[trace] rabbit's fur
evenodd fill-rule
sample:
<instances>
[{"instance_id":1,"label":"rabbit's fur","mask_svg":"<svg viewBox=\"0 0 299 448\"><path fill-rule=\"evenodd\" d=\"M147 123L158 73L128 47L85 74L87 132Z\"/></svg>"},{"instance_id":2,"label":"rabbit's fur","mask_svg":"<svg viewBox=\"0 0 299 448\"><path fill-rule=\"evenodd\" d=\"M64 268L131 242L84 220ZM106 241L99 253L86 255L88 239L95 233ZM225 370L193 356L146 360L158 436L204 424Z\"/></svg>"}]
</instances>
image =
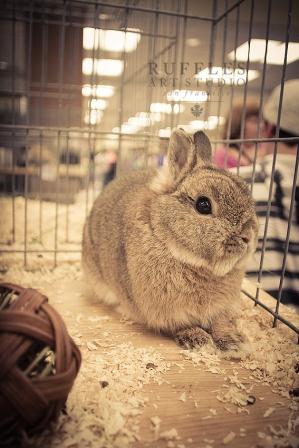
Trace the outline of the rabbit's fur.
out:
<instances>
[{"instance_id":1,"label":"rabbit's fur","mask_svg":"<svg viewBox=\"0 0 299 448\"><path fill-rule=\"evenodd\" d=\"M102 300L113 305L119 304L137 320L145 324L148 328L175 336L178 342L186 346L200 345L211 338L221 349L238 349L244 338L235 328L234 318L240 297L240 289L245 270L246 259L255 249L257 237L257 221L254 204L247 185L237 176L216 168L211 163L211 147L207 136L202 132L196 133L193 139L180 129L175 129L170 139L166 165L158 171L140 171L114 181L97 198L85 225L83 239L83 266L87 277L87 281ZM195 209L193 201L200 196L208 197L212 205L212 214L203 215Z\"/></svg>"}]
</instances>

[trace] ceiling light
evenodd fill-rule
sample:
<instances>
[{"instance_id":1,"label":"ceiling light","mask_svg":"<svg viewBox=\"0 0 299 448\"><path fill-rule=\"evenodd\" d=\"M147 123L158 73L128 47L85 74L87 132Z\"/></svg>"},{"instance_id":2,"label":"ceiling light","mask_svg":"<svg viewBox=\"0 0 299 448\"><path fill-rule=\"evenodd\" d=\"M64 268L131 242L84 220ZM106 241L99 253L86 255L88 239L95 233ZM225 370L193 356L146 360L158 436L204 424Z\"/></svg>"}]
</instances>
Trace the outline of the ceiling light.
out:
<instances>
[{"instance_id":1,"label":"ceiling light","mask_svg":"<svg viewBox=\"0 0 299 448\"><path fill-rule=\"evenodd\" d=\"M87 97L93 95L91 96L95 96L95 87L92 89L90 85L86 85L82 86L82 95Z\"/></svg>"},{"instance_id":2,"label":"ceiling light","mask_svg":"<svg viewBox=\"0 0 299 448\"><path fill-rule=\"evenodd\" d=\"M94 62L96 65L96 60L94 61L93 62L92 58L84 58L82 62L82 70L83 74L87 75L91 75L93 71L95 72L94 66Z\"/></svg>"},{"instance_id":3,"label":"ceiling light","mask_svg":"<svg viewBox=\"0 0 299 448\"><path fill-rule=\"evenodd\" d=\"M179 104L175 104L173 105L166 103L151 103L150 110L153 113L160 113L173 114L171 113L178 114L180 111L181 113L184 109L184 106Z\"/></svg>"},{"instance_id":4,"label":"ceiling light","mask_svg":"<svg viewBox=\"0 0 299 448\"><path fill-rule=\"evenodd\" d=\"M123 123L120 128L117 126L111 130L114 132L118 134L120 133L123 134L134 134L139 130L137 127L133 126L128 123Z\"/></svg>"},{"instance_id":5,"label":"ceiling light","mask_svg":"<svg viewBox=\"0 0 299 448\"><path fill-rule=\"evenodd\" d=\"M202 120L192 120L194 121L190 121L189 125L195 130L201 130L206 128L206 121Z\"/></svg>"},{"instance_id":6,"label":"ceiling light","mask_svg":"<svg viewBox=\"0 0 299 448\"><path fill-rule=\"evenodd\" d=\"M208 118L208 122L212 124L212 123L217 125L220 124L218 125L222 125L224 124L226 120L225 121L225 117L221 116L209 116Z\"/></svg>"},{"instance_id":7,"label":"ceiling light","mask_svg":"<svg viewBox=\"0 0 299 448\"><path fill-rule=\"evenodd\" d=\"M160 129L158 133L159 137L164 138L169 138L171 134L171 128L169 127L164 128Z\"/></svg>"},{"instance_id":8,"label":"ceiling light","mask_svg":"<svg viewBox=\"0 0 299 448\"><path fill-rule=\"evenodd\" d=\"M100 13L99 15L99 19L102 20L111 20L113 19L113 15L111 14L104 13Z\"/></svg>"},{"instance_id":9,"label":"ceiling light","mask_svg":"<svg viewBox=\"0 0 299 448\"><path fill-rule=\"evenodd\" d=\"M134 116L136 117L131 117L128 119L128 123L131 125L133 125L143 127L147 127L151 125L151 121L150 118L146 117L142 117Z\"/></svg>"},{"instance_id":10,"label":"ceiling light","mask_svg":"<svg viewBox=\"0 0 299 448\"><path fill-rule=\"evenodd\" d=\"M194 48L200 45L200 40L197 38L188 38L187 40L186 38L186 43L189 47Z\"/></svg>"},{"instance_id":11,"label":"ceiling light","mask_svg":"<svg viewBox=\"0 0 299 448\"><path fill-rule=\"evenodd\" d=\"M108 59L100 59L84 58L82 64L82 70L83 74L87 75L91 75L92 73L97 74L101 76L110 76L112 77L119 76L122 74L124 67L124 60Z\"/></svg>"},{"instance_id":12,"label":"ceiling light","mask_svg":"<svg viewBox=\"0 0 299 448\"><path fill-rule=\"evenodd\" d=\"M124 61L122 60L106 59L99 59L98 62L97 67L97 71L98 75L105 76L119 76L122 74L124 67Z\"/></svg>"},{"instance_id":13,"label":"ceiling light","mask_svg":"<svg viewBox=\"0 0 299 448\"><path fill-rule=\"evenodd\" d=\"M248 70L248 77L246 77L247 73L246 69L238 68L234 70L230 67L224 68L214 66L210 68L206 68L195 75L195 78L203 82L207 81L211 81L216 83L220 81L220 80L224 83L231 84L233 83L237 85L243 85L246 80L251 81L259 77L259 71L255 70Z\"/></svg>"},{"instance_id":14,"label":"ceiling light","mask_svg":"<svg viewBox=\"0 0 299 448\"><path fill-rule=\"evenodd\" d=\"M144 119L147 119L147 122L151 124L148 125L151 125L156 122L158 122L162 120L162 116L161 112L138 112L137 114L136 112L136 117ZM153 106L152 109L155 109L159 110L159 107L155 106ZM162 104L160 103L151 103L154 104Z\"/></svg>"},{"instance_id":15,"label":"ceiling light","mask_svg":"<svg viewBox=\"0 0 299 448\"><path fill-rule=\"evenodd\" d=\"M102 50L113 52L132 52L136 49L141 37L139 30L132 29L128 29L128 31L108 30L98 29L87 27L83 29L83 48L87 50L96 49L100 46Z\"/></svg>"},{"instance_id":16,"label":"ceiling light","mask_svg":"<svg viewBox=\"0 0 299 448\"><path fill-rule=\"evenodd\" d=\"M185 110L185 106L181 104L174 104L173 107L173 113L176 114L177 114L184 111Z\"/></svg>"},{"instance_id":17,"label":"ceiling light","mask_svg":"<svg viewBox=\"0 0 299 448\"><path fill-rule=\"evenodd\" d=\"M149 118L151 114L148 112L139 112L137 113L136 114L137 117Z\"/></svg>"},{"instance_id":18,"label":"ceiling light","mask_svg":"<svg viewBox=\"0 0 299 448\"><path fill-rule=\"evenodd\" d=\"M115 127L112 129L112 133L121 133L130 134L135 133L139 131L139 127L138 127L131 125L127 122L126 122L121 125L121 128L117 127Z\"/></svg>"},{"instance_id":19,"label":"ceiling light","mask_svg":"<svg viewBox=\"0 0 299 448\"><path fill-rule=\"evenodd\" d=\"M101 97L108 98L112 96L113 96L115 88L113 87L115 86L107 85L97 85L96 88L96 96Z\"/></svg>"},{"instance_id":20,"label":"ceiling light","mask_svg":"<svg viewBox=\"0 0 299 448\"><path fill-rule=\"evenodd\" d=\"M201 91L181 90L172 90L174 91L169 91L167 94L167 100L170 101L176 101L195 102L202 102L207 101L208 97L208 93L205 91Z\"/></svg>"},{"instance_id":21,"label":"ceiling light","mask_svg":"<svg viewBox=\"0 0 299 448\"><path fill-rule=\"evenodd\" d=\"M285 47L285 43L280 41L272 40L268 40L267 59L267 64L280 65L284 64ZM262 39L251 39L250 44L250 53L249 58L250 62L259 62L263 63L264 61L266 45L266 40ZM299 59L299 42L289 42L288 46L287 63L290 63L298 59ZM236 50L236 60L242 62L246 62L248 58L248 41L239 46ZM228 54L229 59L234 60L235 58L235 51L233 51Z\"/></svg>"},{"instance_id":22,"label":"ceiling light","mask_svg":"<svg viewBox=\"0 0 299 448\"><path fill-rule=\"evenodd\" d=\"M121 133L130 134L137 133L139 131L139 127L134 125L132 125L126 122L121 125Z\"/></svg>"},{"instance_id":23,"label":"ceiling light","mask_svg":"<svg viewBox=\"0 0 299 448\"><path fill-rule=\"evenodd\" d=\"M108 98L114 95L114 90L115 90L114 86L108 85L95 85L93 86L86 84L82 87L82 95L88 97L88 96L99 97Z\"/></svg>"},{"instance_id":24,"label":"ceiling light","mask_svg":"<svg viewBox=\"0 0 299 448\"><path fill-rule=\"evenodd\" d=\"M162 114L158 112L152 112L150 115L150 119L151 119L153 123L158 122L162 120Z\"/></svg>"},{"instance_id":25,"label":"ceiling light","mask_svg":"<svg viewBox=\"0 0 299 448\"><path fill-rule=\"evenodd\" d=\"M150 110L151 112L162 113L166 113L171 114L172 110L172 106L170 104L164 103L151 103Z\"/></svg>"},{"instance_id":26,"label":"ceiling light","mask_svg":"<svg viewBox=\"0 0 299 448\"><path fill-rule=\"evenodd\" d=\"M116 52L132 52L136 49L141 37L137 30L134 32L127 31L127 32L122 31L110 30L99 30L99 37L100 47L102 50Z\"/></svg>"},{"instance_id":27,"label":"ceiling light","mask_svg":"<svg viewBox=\"0 0 299 448\"><path fill-rule=\"evenodd\" d=\"M83 48L88 50L91 49L95 48L95 50L98 46L98 30L88 27L87 28L83 28Z\"/></svg>"},{"instance_id":28,"label":"ceiling light","mask_svg":"<svg viewBox=\"0 0 299 448\"><path fill-rule=\"evenodd\" d=\"M211 130L215 129L218 125L222 125L225 121L225 118L222 116L210 116L205 120L196 120L190 121L189 126L190 126L195 130L201 130L206 129Z\"/></svg>"},{"instance_id":29,"label":"ceiling light","mask_svg":"<svg viewBox=\"0 0 299 448\"><path fill-rule=\"evenodd\" d=\"M104 110L106 109L107 105L107 101L103 99L93 99L90 101L90 105L91 109Z\"/></svg>"},{"instance_id":30,"label":"ceiling light","mask_svg":"<svg viewBox=\"0 0 299 448\"><path fill-rule=\"evenodd\" d=\"M94 125L100 123L101 119L102 119L103 113L101 110L89 110L91 111L86 111L84 115L84 122L87 124Z\"/></svg>"},{"instance_id":31,"label":"ceiling light","mask_svg":"<svg viewBox=\"0 0 299 448\"><path fill-rule=\"evenodd\" d=\"M136 112L136 117L144 119L147 119L150 124L153 124L154 122L158 122L162 120L162 114L159 112L138 112L137 114ZM153 109L157 108L154 105ZM153 103L156 104L158 103Z\"/></svg>"}]
</instances>

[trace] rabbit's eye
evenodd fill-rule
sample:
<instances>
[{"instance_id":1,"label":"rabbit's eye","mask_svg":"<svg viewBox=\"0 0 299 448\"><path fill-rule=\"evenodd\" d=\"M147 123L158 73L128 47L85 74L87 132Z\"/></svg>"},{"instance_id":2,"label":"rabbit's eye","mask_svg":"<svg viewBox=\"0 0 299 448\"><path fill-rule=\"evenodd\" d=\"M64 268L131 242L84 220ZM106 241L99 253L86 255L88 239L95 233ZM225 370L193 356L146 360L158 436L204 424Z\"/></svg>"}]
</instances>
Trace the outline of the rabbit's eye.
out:
<instances>
[{"instance_id":1,"label":"rabbit's eye","mask_svg":"<svg viewBox=\"0 0 299 448\"><path fill-rule=\"evenodd\" d=\"M211 214L212 212L212 207L209 198L205 197L206 196L202 196L198 198L195 203L195 207L198 212L202 214Z\"/></svg>"}]
</instances>

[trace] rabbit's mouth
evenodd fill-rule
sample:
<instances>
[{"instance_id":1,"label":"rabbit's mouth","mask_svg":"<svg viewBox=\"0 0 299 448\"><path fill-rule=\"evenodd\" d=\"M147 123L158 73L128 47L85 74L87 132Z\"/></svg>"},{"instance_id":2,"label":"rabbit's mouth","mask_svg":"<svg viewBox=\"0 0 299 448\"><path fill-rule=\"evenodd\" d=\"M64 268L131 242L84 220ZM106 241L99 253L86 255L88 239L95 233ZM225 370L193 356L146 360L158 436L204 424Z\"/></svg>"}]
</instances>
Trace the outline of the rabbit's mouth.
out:
<instances>
[{"instance_id":1,"label":"rabbit's mouth","mask_svg":"<svg viewBox=\"0 0 299 448\"><path fill-rule=\"evenodd\" d=\"M251 234L245 237L243 236L235 236L227 241L224 246L224 253L223 260L226 260L226 262L230 262L235 259L235 266L241 268L245 266L249 256L255 251L256 245L256 239L254 235L254 231L252 229Z\"/></svg>"},{"instance_id":2,"label":"rabbit's mouth","mask_svg":"<svg viewBox=\"0 0 299 448\"><path fill-rule=\"evenodd\" d=\"M241 256L253 251L255 247L254 240L254 232L252 228L246 232L242 232L241 234L231 236L226 241L224 245L224 252L230 255L239 255Z\"/></svg>"}]
</instances>

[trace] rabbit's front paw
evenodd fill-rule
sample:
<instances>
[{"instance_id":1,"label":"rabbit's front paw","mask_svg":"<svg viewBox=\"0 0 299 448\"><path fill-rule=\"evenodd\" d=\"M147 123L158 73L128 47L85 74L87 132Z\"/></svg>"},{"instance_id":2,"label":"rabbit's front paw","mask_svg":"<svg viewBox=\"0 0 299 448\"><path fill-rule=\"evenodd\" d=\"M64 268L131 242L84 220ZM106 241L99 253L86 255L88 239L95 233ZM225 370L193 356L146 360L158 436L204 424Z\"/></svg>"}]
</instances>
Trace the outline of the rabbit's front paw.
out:
<instances>
[{"instance_id":1,"label":"rabbit's front paw","mask_svg":"<svg viewBox=\"0 0 299 448\"><path fill-rule=\"evenodd\" d=\"M199 327L192 327L194 328L189 328L178 332L175 337L175 341L180 345L185 348L192 349L190 348L198 347L202 346L210 341L211 339L210 335L205 331Z\"/></svg>"},{"instance_id":2,"label":"rabbit's front paw","mask_svg":"<svg viewBox=\"0 0 299 448\"><path fill-rule=\"evenodd\" d=\"M218 336L213 338L216 345L220 350L225 351L240 351L243 347L246 342L247 342L246 338L243 334L238 332L234 332L234 333L218 335L216 335Z\"/></svg>"}]
</instances>

